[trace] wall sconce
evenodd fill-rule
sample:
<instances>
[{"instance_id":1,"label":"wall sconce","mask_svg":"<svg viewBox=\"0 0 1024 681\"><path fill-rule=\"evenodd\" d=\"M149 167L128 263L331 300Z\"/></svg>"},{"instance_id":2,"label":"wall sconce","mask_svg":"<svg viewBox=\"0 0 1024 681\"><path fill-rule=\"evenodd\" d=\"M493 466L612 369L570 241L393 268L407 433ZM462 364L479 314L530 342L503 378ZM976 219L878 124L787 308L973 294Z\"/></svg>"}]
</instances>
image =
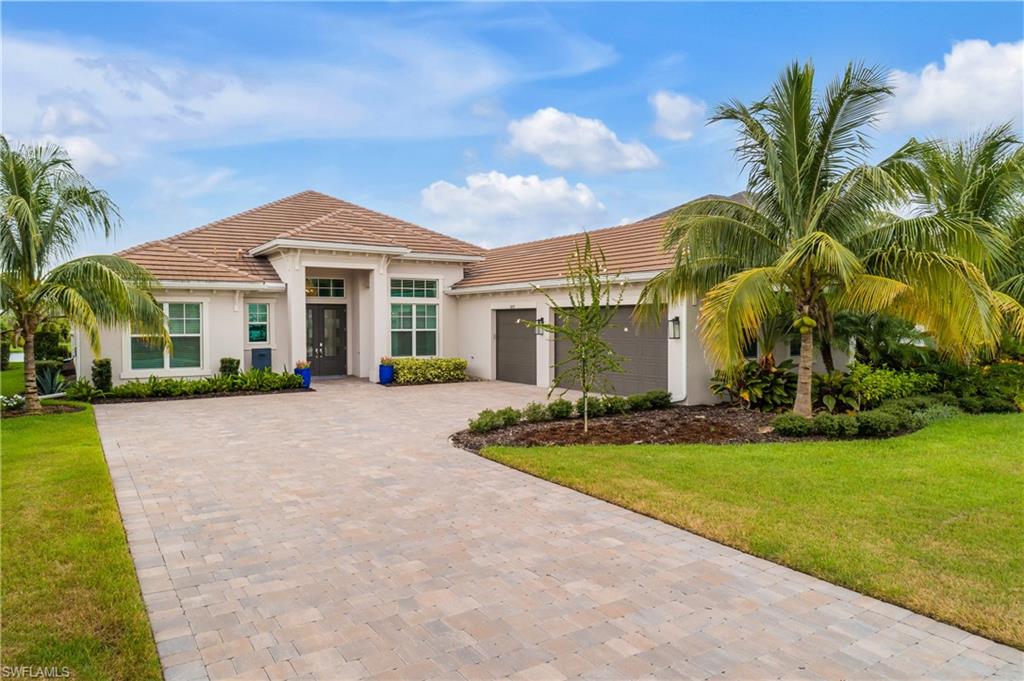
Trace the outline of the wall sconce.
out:
<instances>
[{"instance_id":1,"label":"wall sconce","mask_svg":"<svg viewBox=\"0 0 1024 681\"><path fill-rule=\"evenodd\" d=\"M539 326L535 326L535 332L537 336L542 336L544 333L544 329ZM544 319L545 318L541 317L536 319L536 324L540 325L544 324Z\"/></svg>"},{"instance_id":2,"label":"wall sconce","mask_svg":"<svg viewBox=\"0 0 1024 681\"><path fill-rule=\"evenodd\" d=\"M676 316L669 320L669 339L681 339L681 328L680 317Z\"/></svg>"}]
</instances>

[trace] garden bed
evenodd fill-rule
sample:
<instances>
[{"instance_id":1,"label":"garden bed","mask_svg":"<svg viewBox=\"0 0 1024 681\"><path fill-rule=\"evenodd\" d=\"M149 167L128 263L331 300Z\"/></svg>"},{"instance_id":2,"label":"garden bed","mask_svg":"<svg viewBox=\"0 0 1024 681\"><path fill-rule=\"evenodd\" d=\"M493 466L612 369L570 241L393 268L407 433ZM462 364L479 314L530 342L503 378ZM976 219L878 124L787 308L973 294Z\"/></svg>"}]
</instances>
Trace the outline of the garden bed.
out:
<instances>
[{"instance_id":1,"label":"garden bed","mask_svg":"<svg viewBox=\"0 0 1024 681\"><path fill-rule=\"evenodd\" d=\"M279 390L265 391L250 390L246 391L237 391L218 393L211 393L184 395L139 397L109 398L98 398L93 400L93 404L99 405L106 404L114 404L187 400L262 395L268 395L286 393L300 393L315 392L314 388L292 388Z\"/></svg>"},{"instance_id":2,"label":"garden bed","mask_svg":"<svg viewBox=\"0 0 1024 681\"><path fill-rule=\"evenodd\" d=\"M30 414L23 409L14 410L12 409L5 409L0 414L5 419L34 415L35 416L68 413L72 413L82 411L84 407L77 406L66 404L42 404L42 413Z\"/></svg>"},{"instance_id":3,"label":"garden bed","mask_svg":"<svg viewBox=\"0 0 1024 681\"><path fill-rule=\"evenodd\" d=\"M487 446L548 446L586 444L674 444L687 443L728 444L785 441L790 440L771 431L770 425L774 415L727 405L675 406L670 408L591 418L588 432L584 433L582 419L535 422L526 422L485 433L464 430L452 435L454 445L476 452Z\"/></svg>"}]
</instances>

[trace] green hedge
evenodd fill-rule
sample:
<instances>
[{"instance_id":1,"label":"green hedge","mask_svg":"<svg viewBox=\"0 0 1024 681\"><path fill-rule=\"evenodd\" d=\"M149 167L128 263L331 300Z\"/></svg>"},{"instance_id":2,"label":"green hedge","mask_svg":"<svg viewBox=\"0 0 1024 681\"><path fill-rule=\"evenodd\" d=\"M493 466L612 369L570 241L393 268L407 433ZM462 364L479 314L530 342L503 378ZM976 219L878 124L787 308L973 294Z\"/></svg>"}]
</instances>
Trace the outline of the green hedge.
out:
<instances>
[{"instance_id":1,"label":"green hedge","mask_svg":"<svg viewBox=\"0 0 1024 681\"><path fill-rule=\"evenodd\" d=\"M467 380L467 360L460 358L395 358L391 360L395 370L395 382L400 385L425 384L455 382Z\"/></svg>"},{"instance_id":2,"label":"green hedge","mask_svg":"<svg viewBox=\"0 0 1024 681\"><path fill-rule=\"evenodd\" d=\"M521 421L536 422L567 419L582 416L584 404L581 397L575 404L567 400L560 398L546 404L531 403L521 410L508 407L498 410L485 409L479 413L477 417L469 421L469 427L472 431L482 433L517 424ZM631 411L639 411L667 408L671 406L671 394L663 390L656 390L627 397L611 396L602 397L594 396L589 398L587 412L590 417L622 414Z\"/></svg>"},{"instance_id":3,"label":"green hedge","mask_svg":"<svg viewBox=\"0 0 1024 681\"><path fill-rule=\"evenodd\" d=\"M157 397L182 397L239 392L268 392L303 388L302 378L292 373L275 373L263 370L250 370L234 375L219 375L207 378L193 379L160 378L152 376L146 381L133 381L116 386L107 391L99 390L85 378L69 385L66 392L70 399L89 402L105 399L143 399Z\"/></svg>"},{"instance_id":4,"label":"green hedge","mask_svg":"<svg viewBox=\"0 0 1024 681\"><path fill-rule=\"evenodd\" d=\"M886 401L874 409L848 414L819 413L812 419L792 414L783 414L773 420L772 425L777 433L790 437L805 437L813 434L833 439L859 436L866 437L883 437L917 430L933 422L955 416L962 413L946 394L937 395L915 396Z\"/></svg>"}]
</instances>

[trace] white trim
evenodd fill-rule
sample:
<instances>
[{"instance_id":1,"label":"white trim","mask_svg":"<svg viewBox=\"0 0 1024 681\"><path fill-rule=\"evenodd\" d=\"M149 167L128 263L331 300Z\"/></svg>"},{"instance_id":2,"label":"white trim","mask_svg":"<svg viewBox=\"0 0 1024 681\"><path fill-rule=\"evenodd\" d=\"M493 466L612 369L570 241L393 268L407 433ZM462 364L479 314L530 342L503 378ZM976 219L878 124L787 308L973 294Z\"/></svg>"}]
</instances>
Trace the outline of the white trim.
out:
<instances>
[{"instance_id":1,"label":"white trim","mask_svg":"<svg viewBox=\"0 0 1024 681\"><path fill-rule=\"evenodd\" d=\"M258 291L267 290L282 291L287 288L283 282L233 282L190 280L159 280L156 288L169 290L188 289L231 290L249 290Z\"/></svg>"},{"instance_id":2,"label":"white trim","mask_svg":"<svg viewBox=\"0 0 1024 681\"><path fill-rule=\"evenodd\" d=\"M324 250L332 250L364 253L387 254L406 254L411 253L411 249L404 247L397 247L378 245L355 244L342 242L333 242L290 239L274 239L249 250L249 255L255 256L286 248Z\"/></svg>"},{"instance_id":3,"label":"white trim","mask_svg":"<svg viewBox=\"0 0 1024 681\"><path fill-rule=\"evenodd\" d=\"M243 299L242 311L243 317L243 350L249 350L255 348L263 349L264 348L274 349L275 331L274 333L275 313L275 299L254 298L252 299ZM267 341L258 343L251 343L249 340L249 329L248 306L251 304L262 304L267 305Z\"/></svg>"},{"instance_id":4,"label":"white trim","mask_svg":"<svg viewBox=\"0 0 1024 681\"><path fill-rule=\"evenodd\" d=\"M562 288L568 286L570 282L567 278L539 280L529 282L521 282L472 286L461 288L448 288L445 293L456 296L460 295L530 291L537 289ZM662 272L658 271L627 273L614 278L614 283L634 283L648 281Z\"/></svg>"},{"instance_id":5,"label":"white trim","mask_svg":"<svg viewBox=\"0 0 1024 681\"><path fill-rule=\"evenodd\" d=\"M412 252L408 254L397 256L398 260L423 260L449 262L478 262L484 260L484 256L450 254L417 252Z\"/></svg>"}]
</instances>

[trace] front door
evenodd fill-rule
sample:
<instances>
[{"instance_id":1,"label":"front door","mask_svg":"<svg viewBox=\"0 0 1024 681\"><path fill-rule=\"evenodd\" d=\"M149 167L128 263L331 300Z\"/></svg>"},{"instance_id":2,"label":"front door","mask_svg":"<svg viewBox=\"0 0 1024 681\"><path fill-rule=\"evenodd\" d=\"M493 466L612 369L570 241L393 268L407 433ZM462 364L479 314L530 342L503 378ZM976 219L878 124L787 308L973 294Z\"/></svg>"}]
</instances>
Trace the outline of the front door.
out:
<instances>
[{"instance_id":1,"label":"front door","mask_svg":"<svg viewBox=\"0 0 1024 681\"><path fill-rule=\"evenodd\" d=\"M347 373L347 331L346 304L307 304L306 319L307 357L311 363L311 367L313 375L343 375Z\"/></svg>"}]
</instances>

